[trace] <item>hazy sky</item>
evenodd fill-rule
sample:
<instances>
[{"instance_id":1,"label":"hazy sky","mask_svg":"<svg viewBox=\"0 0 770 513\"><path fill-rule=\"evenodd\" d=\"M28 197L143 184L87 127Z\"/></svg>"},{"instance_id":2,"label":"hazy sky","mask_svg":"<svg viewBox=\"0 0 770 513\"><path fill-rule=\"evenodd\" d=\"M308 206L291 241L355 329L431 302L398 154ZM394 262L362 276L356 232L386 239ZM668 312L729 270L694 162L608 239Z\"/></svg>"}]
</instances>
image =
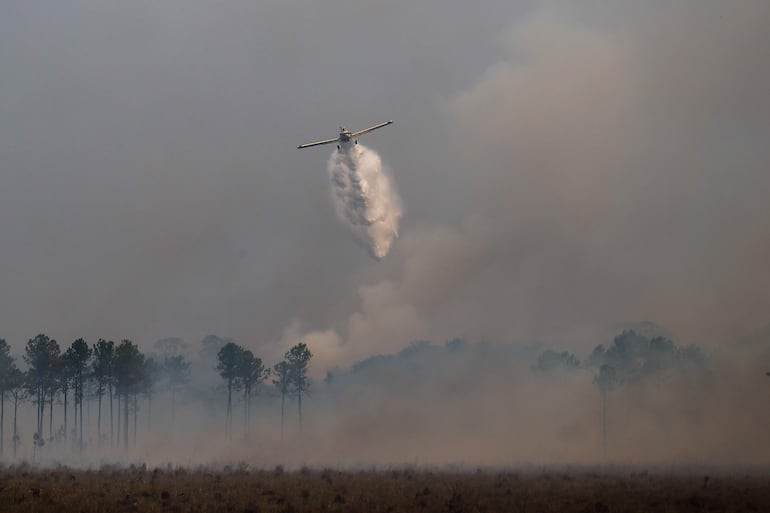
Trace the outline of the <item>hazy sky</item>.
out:
<instances>
[{"instance_id":1,"label":"hazy sky","mask_svg":"<svg viewBox=\"0 0 770 513\"><path fill-rule=\"evenodd\" d=\"M270 0L265 2L4 2L0 10L0 332L19 352L27 339L42 331L68 345L74 338L130 338L145 346L162 337L179 336L194 342L212 332L272 355L305 336L321 361L347 363L376 352L395 351L417 338L440 340L456 335L500 341L537 339L567 347L592 343L614 322L652 320L669 328L683 342L720 343L768 324L770 307L770 66L770 4L764 0L648 2L486 2L481 7L466 1L387 2ZM405 207L400 239L384 262L374 262L335 218L326 169L328 148L295 150L297 143L334 136L340 123L356 129L389 119L396 123L363 139L392 171Z\"/></svg>"}]
</instances>

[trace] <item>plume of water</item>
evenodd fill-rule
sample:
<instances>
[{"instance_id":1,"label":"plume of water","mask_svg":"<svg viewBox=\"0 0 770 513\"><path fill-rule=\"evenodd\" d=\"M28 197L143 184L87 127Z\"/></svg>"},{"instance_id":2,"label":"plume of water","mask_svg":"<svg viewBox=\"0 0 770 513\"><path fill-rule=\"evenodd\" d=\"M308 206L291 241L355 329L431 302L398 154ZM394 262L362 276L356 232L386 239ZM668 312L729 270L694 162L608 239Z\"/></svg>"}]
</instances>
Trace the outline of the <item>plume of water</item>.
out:
<instances>
[{"instance_id":1,"label":"plume of water","mask_svg":"<svg viewBox=\"0 0 770 513\"><path fill-rule=\"evenodd\" d=\"M402 204L388 170L383 167L380 156L374 151L360 144L348 144L332 154L328 162L328 170L330 174L333 199L338 217L342 223L348 226L355 238L369 253L374 258L380 260L388 254L398 233L399 222L402 215Z\"/></svg>"}]
</instances>

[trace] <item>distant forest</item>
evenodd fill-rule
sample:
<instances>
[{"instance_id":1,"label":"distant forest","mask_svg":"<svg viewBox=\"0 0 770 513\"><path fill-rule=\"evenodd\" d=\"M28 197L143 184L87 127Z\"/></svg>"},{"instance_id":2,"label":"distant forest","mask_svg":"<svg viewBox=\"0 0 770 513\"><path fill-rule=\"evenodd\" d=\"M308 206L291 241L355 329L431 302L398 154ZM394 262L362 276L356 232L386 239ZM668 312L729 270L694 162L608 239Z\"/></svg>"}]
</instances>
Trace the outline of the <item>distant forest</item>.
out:
<instances>
[{"instance_id":1,"label":"distant forest","mask_svg":"<svg viewBox=\"0 0 770 513\"><path fill-rule=\"evenodd\" d=\"M0 338L0 457L5 456L5 411L7 401L13 409L11 445L14 460L22 441L21 433L30 431L29 426L19 426L19 406L24 403L34 404L36 421L32 436L33 460L46 446L82 452L87 449L123 446L124 450L136 442L140 398L147 400L148 425L151 425L152 397L162 391L170 394L170 415L173 420L177 395L185 392L191 380L191 362L178 352L186 345L181 339L162 339L154 345L167 355L161 358L144 355L135 343L126 339L118 343L101 339L90 347L81 337L63 351L57 341L41 333L27 341L22 361L27 370L20 370L7 342ZM299 343L285 353L284 359L270 368L250 351L232 341L210 336L203 340L204 352L216 357L210 363L222 378L226 392L225 431L232 432L233 394L240 394L245 424L248 428L252 400L257 391L269 381L280 394L282 426L286 397L297 398L299 419L302 414L302 396L309 387L307 372L312 354L304 343ZM85 443L84 432L83 404L88 401L96 402L96 443ZM57 404L61 408L54 423L54 414Z\"/></svg>"},{"instance_id":2,"label":"distant forest","mask_svg":"<svg viewBox=\"0 0 770 513\"><path fill-rule=\"evenodd\" d=\"M607 423L607 394L622 387L650 383L660 386L670 377L707 376L710 362L699 346L680 347L664 336L645 335L626 329L607 345L599 344L582 361L573 353L539 347L503 346L483 342L471 343L457 337L441 345L419 340L397 354L372 356L347 369L330 371L323 380L311 384L308 371L313 355L303 342L286 351L283 360L267 367L261 358L231 340L213 336L204 337L196 357L191 358L190 345L178 338L161 339L154 344L156 352L146 355L129 339L118 343L101 339L91 345L79 338L63 351L58 342L41 333L28 341L21 359L11 355L10 346L0 338L0 458L16 460L22 447L31 458L116 454L135 446L142 430L153 430L153 415L160 415L173 426L180 396L188 403L199 401L203 411L219 416L223 434L232 438L235 405L243 424L238 433L248 436L257 420L253 412L256 397L261 397L262 407L278 408L280 403L280 434L283 439L288 400L296 410L296 423L301 431L303 404L312 388L332 395L342 390L356 390L363 383L378 383L382 386L419 389L421 380L428 384L439 375L448 376L462 387L480 378L479 368L489 375L510 373L511 363L526 361L530 374L535 378L582 372L595 385L601 406L602 453L606 455ZM162 395L165 400L161 412L153 413L153 399ZM34 408L25 423L20 420L19 407ZM89 413L84 420L84 403Z\"/></svg>"}]
</instances>

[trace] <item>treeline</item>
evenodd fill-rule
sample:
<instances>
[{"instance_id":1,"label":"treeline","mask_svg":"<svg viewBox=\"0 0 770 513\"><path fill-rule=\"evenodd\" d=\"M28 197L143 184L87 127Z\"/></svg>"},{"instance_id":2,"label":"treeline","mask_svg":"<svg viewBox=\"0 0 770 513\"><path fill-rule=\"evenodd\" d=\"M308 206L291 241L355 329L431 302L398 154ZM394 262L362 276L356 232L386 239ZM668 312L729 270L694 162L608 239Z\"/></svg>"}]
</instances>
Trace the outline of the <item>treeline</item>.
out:
<instances>
[{"instance_id":1,"label":"treeline","mask_svg":"<svg viewBox=\"0 0 770 513\"><path fill-rule=\"evenodd\" d=\"M466 398L496 393L502 402L521 401L519 408L558 396L584 400L583 390L595 390L597 416L590 421L595 430L598 451L606 458L608 431L623 424L622 415L648 407L639 398L670 395L681 398L710 384L712 362L698 345L679 346L669 338L643 325L645 332L634 329L625 329L607 343L596 345L583 355L563 350L546 349L540 344L499 344L487 342L469 342L461 338L452 339L441 345L425 340L415 342L398 353L370 357L327 377L327 384L349 404L361 396L388 404L391 397L400 393L409 393L415 396L430 396L442 403L466 404L455 398L459 392ZM566 408L554 413L552 421L570 424L585 412L594 411L593 404L579 405L574 409ZM492 408L484 411L488 421L508 422L505 411ZM542 390L542 396L519 396L522 390ZM358 409L367 409L367 403L361 402ZM447 389L454 391L454 397L446 394ZM440 407L435 410L441 415L446 415ZM426 401L425 410L434 407ZM668 411L674 418L679 412Z\"/></svg>"},{"instance_id":2,"label":"treeline","mask_svg":"<svg viewBox=\"0 0 770 513\"><path fill-rule=\"evenodd\" d=\"M161 339L145 354L131 340L116 342L100 340L90 345L80 338L63 350L56 341L42 334L29 340L22 355L14 359L6 342L0 338L0 455L16 454L21 446L21 457L37 457L44 448L47 459L80 454L122 457L126 449L173 452L188 449L191 434L222 449L236 440L242 450L257 441L261 451L280 457L288 445L277 443L279 413L282 439L288 407L292 407L291 434L302 432L303 405L311 385L307 372L312 354L303 342L286 351L282 360L272 365L234 341L213 336L204 337L198 352L181 339ZM598 392L599 407L595 426L605 448L607 437L608 396L611 410L620 414L611 399L617 389L647 387L654 393L670 385L694 384L699 387L708 373L708 361L698 346L679 347L667 337L626 329L607 344L597 346L582 359L568 351L545 350L539 345L496 344L453 339L441 345L419 340L397 353L371 356L345 369L333 369L323 382L314 385L312 436L321 436L318 427L330 423L322 417L339 411L376 418L388 406L393 416L412 411L443 413L462 405L462 397L491 393L515 396L517 390L499 384L517 387L532 378L554 390L566 383L584 383ZM494 408L484 412L491 421L506 421L506 417ZM432 397L432 401L416 402L415 397ZM460 391L461 398L445 390Z\"/></svg>"},{"instance_id":3,"label":"treeline","mask_svg":"<svg viewBox=\"0 0 770 513\"><path fill-rule=\"evenodd\" d=\"M694 345L679 347L672 341L666 337L658 335L649 337L630 329L616 336L607 348L602 343L595 347L583 364L574 354L566 351L559 352L552 350L542 351L532 369L539 373L547 373L559 371L589 370L593 376L593 384L598 388L601 405L602 453L606 458L607 430L607 393L625 386L643 385L651 382L660 385L669 378L686 376L695 373L702 373L706 368L707 359L700 348Z\"/></svg>"},{"instance_id":4,"label":"treeline","mask_svg":"<svg viewBox=\"0 0 770 513\"><path fill-rule=\"evenodd\" d=\"M177 392L185 388L191 377L191 362L183 355L147 356L130 340L124 339L118 343L101 339L91 346L79 338L63 351L57 342L42 333L27 341L22 359L27 369L21 371L5 340L0 338L0 458L5 454L6 399L13 405L12 434L12 452L15 459L21 442L21 430L19 424L19 406L26 402L35 406L35 423L32 437L34 458L45 445L70 446L81 453L85 450L83 407L84 401L97 400L96 447L129 447L132 441L136 443L139 403L140 398L146 398L148 426L151 422L152 398L157 392L166 391L171 395L170 416L173 425ZM304 343L299 343L286 352L283 360L268 368L249 350L231 341L224 341L216 353L216 361L210 362L224 382L227 392L225 427L227 433L232 434L233 394L242 393L244 428L248 433L252 399L265 384L272 385L281 397L281 435L283 431L286 397L297 398L299 424L302 418L302 398L309 388L307 373L312 354ZM61 405L61 424L54 429L54 411L56 405Z\"/></svg>"}]
</instances>

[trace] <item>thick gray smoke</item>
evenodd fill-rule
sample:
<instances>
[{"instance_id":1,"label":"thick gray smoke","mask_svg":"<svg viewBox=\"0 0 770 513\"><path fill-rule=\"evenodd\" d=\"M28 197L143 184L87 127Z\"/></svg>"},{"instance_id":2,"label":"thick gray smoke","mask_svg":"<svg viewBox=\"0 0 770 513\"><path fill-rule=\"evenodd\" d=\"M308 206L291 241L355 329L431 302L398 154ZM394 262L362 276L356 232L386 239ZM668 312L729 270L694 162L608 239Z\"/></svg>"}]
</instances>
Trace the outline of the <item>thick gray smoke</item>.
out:
<instances>
[{"instance_id":1,"label":"thick gray smoke","mask_svg":"<svg viewBox=\"0 0 770 513\"><path fill-rule=\"evenodd\" d=\"M376 259L382 259L388 254L398 233L399 222L402 215L402 204L390 175L384 167L378 153L360 144L352 144L333 153L330 157L328 164L332 187L332 194L338 217L352 232L359 243Z\"/></svg>"}]
</instances>

